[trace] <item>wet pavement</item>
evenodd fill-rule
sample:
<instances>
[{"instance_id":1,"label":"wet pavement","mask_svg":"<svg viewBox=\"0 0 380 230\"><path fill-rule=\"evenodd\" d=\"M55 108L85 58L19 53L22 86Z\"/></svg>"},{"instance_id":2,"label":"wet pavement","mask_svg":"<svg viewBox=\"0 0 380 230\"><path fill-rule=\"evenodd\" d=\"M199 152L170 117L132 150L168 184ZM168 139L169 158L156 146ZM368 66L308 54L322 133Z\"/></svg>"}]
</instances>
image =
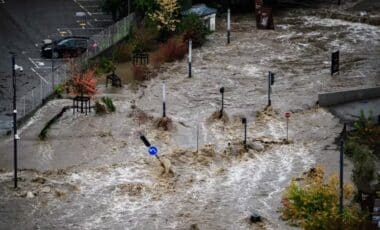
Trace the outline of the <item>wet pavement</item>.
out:
<instances>
[{"instance_id":1,"label":"wet pavement","mask_svg":"<svg viewBox=\"0 0 380 230\"><path fill-rule=\"evenodd\" d=\"M40 110L21 131L20 152L20 167L27 170L20 172L20 190L12 190L12 142L8 138L0 143L0 167L5 169L0 175L0 228L25 229L26 222L31 229L189 229L192 225L204 229L292 229L279 219L281 194L291 180L317 164L323 165L328 173L338 172L339 153L335 141L342 129L339 119L326 110L315 105L319 92L330 92L343 89L379 86L380 27L342 20L319 17L318 10L292 9L275 19L276 31L258 31L251 16L234 17L231 45L226 45L226 36L219 25L218 31L210 36L208 42L201 48L194 51L193 78L187 78L187 60L168 64L156 78L147 82L135 92L126 87L119 89L99 87L99 93L113 98L117 109L115 113L100 116L93 114L88 116L67 114L50 130L46 141L39 141L36 137L46 121L65 105L70 104L70 100L54 100ZM165 174L159 162L148 154L138 135L142 131L153 145L158 147L161 158L170 162L174 174ZM162 113L162 85L164 81L167 89L167 116L172 119L174 128L168 131L162 131L155 126ZM340 76L330 77L330 54L337 48L341 51L342 67ZM277 76L272 90L272 108L265 109L267 102L267 71L273 71ZM225 87L225 111L228 119L220 120L209 118L221 107L219 87ZM242 116L248 119L248 152L242 148L243 127L241 123ZM264 220L260 225L251 225L247 219L253 211L261 214ZM289 143L285 142L286 134L286 110L292 113L289 123ZM351 164L346 160L345 181L350 181ZM198 139L199 153L196 152Z\"/></svg>"}]
</instances>

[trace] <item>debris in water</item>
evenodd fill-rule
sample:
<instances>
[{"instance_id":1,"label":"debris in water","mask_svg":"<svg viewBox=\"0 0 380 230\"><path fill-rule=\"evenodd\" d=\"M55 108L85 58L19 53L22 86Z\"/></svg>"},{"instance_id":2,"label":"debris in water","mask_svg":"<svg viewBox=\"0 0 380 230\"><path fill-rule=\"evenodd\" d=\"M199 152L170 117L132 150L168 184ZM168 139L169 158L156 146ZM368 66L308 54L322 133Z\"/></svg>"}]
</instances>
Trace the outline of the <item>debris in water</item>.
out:
<instances>
[{"instance_id":1,"label":"debris in water","mask_svg":"<svg viewBox=\"0 0 380 230\"><path fill-rule=\"evenodd\" d=\"M46 180L45 178L41 177L37 177L33 179L32 180L33 183L45 184Z\"/></svg>"},{"instance_id":2,"label":"debris in water","mask_svg":"<svg viewBox=\"0 0 380 230\"><path fill-rule=\"evenodd\" d=\"M155 127L160 130L167 131L173 131L174 129L175 128L173 123L171 119L167 117L162 117L158 119L155 122Z\"/></svg>"},{"instance_id":3,"label":"debris in water","mask_svg":"<svg viewBox=\"0 0 380 230\"><path fill-rule=\"evenodd\" d=\"M206 120L210 123L212 123L216 121L222 121L224 125L225 124L229 122L229 118L226 112L223 111L221 115L221 111L216 111L211 114L211 116Z\"/></svg>"}]
</instances>

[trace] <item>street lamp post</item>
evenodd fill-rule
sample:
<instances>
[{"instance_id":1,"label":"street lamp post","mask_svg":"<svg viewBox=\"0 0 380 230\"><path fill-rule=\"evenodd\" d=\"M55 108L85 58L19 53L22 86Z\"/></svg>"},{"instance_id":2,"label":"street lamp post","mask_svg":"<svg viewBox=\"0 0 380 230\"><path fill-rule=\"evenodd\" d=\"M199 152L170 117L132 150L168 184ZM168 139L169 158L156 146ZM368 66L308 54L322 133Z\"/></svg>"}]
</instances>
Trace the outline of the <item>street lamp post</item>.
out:
<instances>
[{"instance_id":1,"label":"street lamp post","mask_svg":"<svg viewBox=\"0 0 380 230\"><path fill-rule=\"evenodd\" d=\"M14 188L17 188L17 141L19 138L17 132L17 118L16 99L16 73L15 54L12 54L12 75L13 95L13 124L14 144Z\"/></svg>"}]
</instances>

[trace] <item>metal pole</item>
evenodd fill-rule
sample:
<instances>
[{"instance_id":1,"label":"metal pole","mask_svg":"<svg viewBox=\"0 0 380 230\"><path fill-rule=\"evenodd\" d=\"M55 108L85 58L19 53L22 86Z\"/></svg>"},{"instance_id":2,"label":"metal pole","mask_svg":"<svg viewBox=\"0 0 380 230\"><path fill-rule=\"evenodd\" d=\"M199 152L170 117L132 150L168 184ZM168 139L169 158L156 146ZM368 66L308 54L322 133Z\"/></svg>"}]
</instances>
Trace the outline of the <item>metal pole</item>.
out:
<instances>
[{"instance_id":1,"label":"metal pole","mask_svg":"<svg viewBox=\"0 0 380 230\"><path fill-rule=\"evenodd\" d=\"M222 104L219 118L221 118L223 116L224 104L224 87L221 87L220 90L220 92L222 96Z\"/></svg>"},{"instance_id":2,"label":"metal pole","mask_svg":"<svg viewBox=\"0 0 380 230\"><path fill-rule=\"evenodd\" d=\"M15 56L16 55L12 54L12 72L13 92L13 122L14 142L14 188L17 188L17 142L18 138L17 131L17 117L16 98L16 89L15 62Z\"/></svg>"},{"instance_id":3,"label":"metal pole","mask_svg":"<svg viewBox=\"0 0 380 230\"><path fill-rule=\"evenodd\" d=\"M270 96L271 86L271 73L269 70L268 77L268 106L271 106L271 100Z\"/></svg>"},{"instance_id":4,"label":"metal pole","mask_svg":"<svg viewBox=\"0 0 380 230\"><path fill-rule=\"evenodd\" d=\"M227 12L227 44L230 44L230 9L228 9Z\"/></svg>"},{"instance_id":5,"label":"metal pole","mask_svg":"<svg viewBox=\"0 0 380 230\"><path fill-rule=\"evenodd\" d=\"M197 154L199 150L199 121L197 121L197 128L196 132L197 131L196 136L196 140L197 150Z\"/></svg>"},{"instance_id":6,"label":"metal pole","mask_svg":"<svg viewBox=\"0 0 380 230\"><path fill-rule=\"evenodd\" d=\"M343 215L343 164L344 146L344 142L343 137L340 142L340 186L339 203L339 212L341 219Z\"/></svg>"},{"instance_id":7,"label":"metal pole","mask_svg":"<svg viewBox=\"0 0 380 230\"><path fill-rule=\"evenodd\" d=\"M243 143L245 148L247 148L247 120L246 118L242 118L242 122L244 125L244 139Z\"/></svg>"},{"instance_id":8,"label":"metal pole","mask_svg":"<svg viewBox=\"0 0 380 230\"><path fill-rule=\"evenodd\" d=\"M43 83L41 77L40 79L40 94L41 104L43 104Z\"/></svg>"},{"instance_id":9,"label":"metal pole","mask_svg":"<svg viewBox=\"0 0 380 230\"><path fill-rule=\"evenodd\" d=\"M51 60L52 62L52 68L51 66L52 70L52 92L54 93L55 80L54 77L54 61L53 56ZM52 55L54 55L53 53Z\"/></svg>"},{"instance_id":10,"label":"metal pole","mask_svg":"<svg viewBox=\"0 0 380 230\"><path fill-rule=\"evenodd\" d=\"M188 60L188 66L189 64L188 71L189 71L188 76L190 79L192 76L192 41L193 40L189 39L189 49L188 53L189 51Z\"/></svg>"},{"instance_id":11,"label":"metal pole","mask_svg":"<svg viewBox=\"0 0 380 230\"><path fill-rule=\"evenodd\" d=\"M288 142L288 123L289 119L287 117L286 122L286 133L287 137L286 139Z\"/></svg>"},{"instance_id":12,"label":"metal pole","mask_svg":"<svg viewBox=\"0 0 380 230\"><path fill-rule=\"evenodd\" d=\"M166 117L166 102L165 87L165 83L163 83L163 117Z\"/></svg>"}]
</instances>

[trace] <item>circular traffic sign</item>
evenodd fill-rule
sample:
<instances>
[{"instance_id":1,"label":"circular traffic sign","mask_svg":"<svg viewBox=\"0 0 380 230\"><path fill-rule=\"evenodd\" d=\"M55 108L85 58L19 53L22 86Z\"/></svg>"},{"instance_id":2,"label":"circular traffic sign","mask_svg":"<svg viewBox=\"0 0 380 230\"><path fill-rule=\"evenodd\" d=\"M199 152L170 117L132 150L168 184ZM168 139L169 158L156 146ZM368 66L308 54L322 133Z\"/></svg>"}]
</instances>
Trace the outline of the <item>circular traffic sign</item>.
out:
<instances>
[{"instance_id":1,"label":"circular traffic sign","mask_svg":"<svg viewBox=\"0 0 380 230\"><path fill-rule=\"evenodd\" d=\"M291 114L289 113L291 112L286 112L285 115L286 118L289 118Z\"/></svg>"},{"instance_id":2,"label":"circular traffic sign","mask_svg":"<svg viewBox=\"0 0 380 230\"><path fill-rule=\"evenodd\" d=\"M154 146L150 146L148 150L148 153L153 156L157 155L158 151L158 149Z\"/></svg>"}]
</instances>

